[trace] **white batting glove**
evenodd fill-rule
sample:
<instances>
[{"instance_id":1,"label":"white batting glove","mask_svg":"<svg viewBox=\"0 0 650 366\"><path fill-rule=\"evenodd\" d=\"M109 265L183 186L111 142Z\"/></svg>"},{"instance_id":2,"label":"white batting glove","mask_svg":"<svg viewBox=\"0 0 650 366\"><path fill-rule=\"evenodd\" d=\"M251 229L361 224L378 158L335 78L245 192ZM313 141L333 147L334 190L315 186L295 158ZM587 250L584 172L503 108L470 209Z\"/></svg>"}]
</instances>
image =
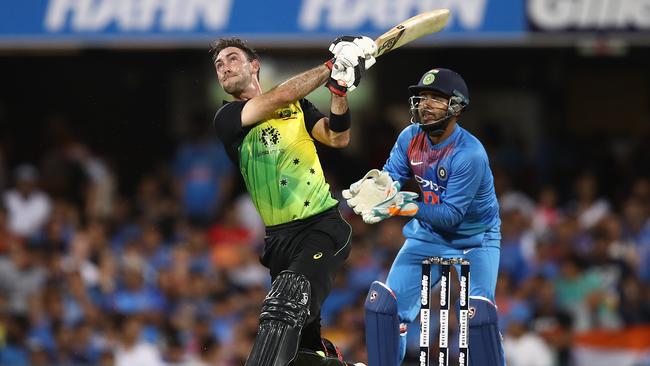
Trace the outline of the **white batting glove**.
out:
<instances>
[{"instance_id":1,"label":"white batting glove","mask_svg":"<svg viewBox=\"0 0 650 366\"><path fill-rule=\"evenodd\" d=\"M360 83L364 71L362 62L363 64L363 60L360 56L359 58L341 56L328 61L326 64L330 70L330 76L325 86L334 94L341 96L346 96L348 92L354 91Z\"/></svg>"},{"instance_id":2,"label":"white batting glove","mask_svg":"<svg viewBox=\"0 0 650 366\"><path fill-rule=\"evenodd\" d=\"M328 87L332 86L331 83L336 83L335 87L339 92L332 91L339 95L345 96L349 92L353 91L359 85L361 77L357 77L357 73L354 66L352 67L337 67L333 66L330 75L330 80L328 83ZM336 59L334 65L336 65L336 62L342 62L341 60ZM342 61L345 63L348 61Z\"/></svg>"},{"instance_id":3,"label":"white batting glove","mask_svg":"<svg viewBox=\"0 0 650 366\"><path fill-rule=\"evenodd\" d=\"M364 60L364 68L367 69L374 65L376 61L373 55L376 51L377 47L374 41L368 37L362 36L354 37L356 36L343 36L338 38L330 45L329 50L333 53L335 57L338 57L344 49L351 46L358 47L360 55ZM345 52L351 52L350 50Z\"/></svg>"},{"instance_id":4,"label":"white batting glove","mask_svg":"<svg viewBox=\"0 0 650 366\"><path fill-rule=\"evenodd\" d=\"M374 56L373 56L377 50L377 47L374 41L368 37L364 36L355 39L353 42L359 46L362 50L364 54L365 62L365 68L366 70L375 64L376 60Z\"/></svg>"}]
</instances>

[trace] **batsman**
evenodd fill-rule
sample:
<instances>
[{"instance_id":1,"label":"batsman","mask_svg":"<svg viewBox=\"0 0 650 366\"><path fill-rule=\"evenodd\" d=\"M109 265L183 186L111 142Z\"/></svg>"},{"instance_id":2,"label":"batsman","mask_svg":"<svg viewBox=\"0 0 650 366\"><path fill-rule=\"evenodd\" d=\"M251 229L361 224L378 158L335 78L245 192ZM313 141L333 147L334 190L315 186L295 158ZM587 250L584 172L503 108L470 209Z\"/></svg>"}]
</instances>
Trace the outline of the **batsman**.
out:
<instances>
[{"instance_id":1,"label":"batsman","mask_svg":"<svg viewBox=\"0 0 650 366\"><path fill-rule=\"evenodd\" d=\"M409 87L411 122L399 135L382 170L372 170L343 193L349 205L368 223L373 224L394 216L412 217L402 230L406 239L391 267L385 284L377 281L373 282L366 298L366 337L369 366L397 366L405 357L407 326L415 320L420 308L420 278L422 261L428 257L464 258L470 260L472 276L469 297L469 366L505 366L500 334L497 325L497 311L494 297L498 271L501 241L499 210L494 188L493 177L486 152L480 141L459 125L459 120L469 104L469 93L465 81L457 72L443 68L436 68L425 72L418 83ZM399 191L410 178L415 178L422 195L421 201L415 192ZM430 278L432 287L440 280L439 267L432 264Z\"/></svg>"},{"instance_id":2,"label":"batsman","mask_svg":"<svg viewBox=\"0 0 650 366\"><path fill-rule=\"evenodd\" d=\"M251 198L266 226L265 244L261 258L262 264L269 268L272 282L271 288L262 305L258 332L245 366L349 366L331 343L321 338L320 309L332 286L336 274L350 253L351 228L338 212L338 201L332 197L318 158L315 141L334 148L344 148L349 142L351 119L346 95L357 87L364 71L374 63L375 42L366 37L340 37L329 47L334 57L325 63L294 76L269 91L263 92L259 78L261 62L256 52L239 39L221 39L214 44L211 52L219 83L234 100L223 105L215 115L214 126L230 157L238 166ZM323 84L331 91L329 117L320 112L305 97Z\"/></svg>"}]
</instances>

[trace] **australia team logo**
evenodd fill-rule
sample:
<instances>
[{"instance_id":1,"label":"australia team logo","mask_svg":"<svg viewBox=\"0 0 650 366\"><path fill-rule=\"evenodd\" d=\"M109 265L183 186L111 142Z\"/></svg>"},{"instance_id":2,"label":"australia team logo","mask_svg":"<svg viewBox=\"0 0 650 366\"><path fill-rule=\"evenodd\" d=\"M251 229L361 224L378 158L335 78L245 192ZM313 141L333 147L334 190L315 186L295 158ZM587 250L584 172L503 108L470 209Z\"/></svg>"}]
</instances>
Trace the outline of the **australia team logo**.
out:
<instances>
[{"instance_id":1,"label":"australia team logo","mask_svg":"<svg viewBox=\"0 0 650 366\"><path fill-rule=\"evenodd\" d=\"M267 148L277 145L279 141L280 137L280 135L278 131L273 127L268 127L261 130L260 138L260 142L264 144Z\"/></svg>"}]
</instances>

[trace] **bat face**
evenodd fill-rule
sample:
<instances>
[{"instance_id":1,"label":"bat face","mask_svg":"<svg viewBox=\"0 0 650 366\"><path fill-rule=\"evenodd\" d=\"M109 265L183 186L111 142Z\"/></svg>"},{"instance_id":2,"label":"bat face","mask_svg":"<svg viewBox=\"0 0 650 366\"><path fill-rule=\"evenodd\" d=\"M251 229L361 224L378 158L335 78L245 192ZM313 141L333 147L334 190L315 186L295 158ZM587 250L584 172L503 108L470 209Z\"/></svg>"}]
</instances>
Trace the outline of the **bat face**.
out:
<instances>
[{"instance_id":1,"label":"bat face","mask_svg":"<svg viewBox=\"0 0 650 366\"><path fill-rule=\"evenodd\" d=\"M392 50L402 46L426 35L440 31L446 24L450 13L448 9L438 9L428 12L419 14L404 21L383 34L376 39L377 50L374 56L378 57Z\"/></svg>"}]
</instances>

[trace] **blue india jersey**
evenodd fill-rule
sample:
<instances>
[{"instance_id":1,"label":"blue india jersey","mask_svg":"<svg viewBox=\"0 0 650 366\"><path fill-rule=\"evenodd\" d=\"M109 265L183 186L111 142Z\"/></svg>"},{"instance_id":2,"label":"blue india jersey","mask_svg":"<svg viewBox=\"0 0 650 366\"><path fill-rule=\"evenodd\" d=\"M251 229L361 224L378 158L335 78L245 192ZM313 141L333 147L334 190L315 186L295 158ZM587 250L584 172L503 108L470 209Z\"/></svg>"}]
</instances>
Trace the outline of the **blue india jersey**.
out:
<instances>
[{"instance_id":1,"label":"blue india jersey","mask_svg":"<svg viewBox=\"0 0 650 366\"><path fill-rule=\"evenodd\" d=\"M402 185L411 177L415 179L421 191L421 200L418 212L403 230L405 237L457 248L464 248L484 246L499 246L500 237L500 228L499 207L494 188L493 177L486 152L480 141L466 130L457 124L453 133L444 142L434 145L425 132L414 124L405 128L400 134L383 169Z\"/></svg>"}]
</instances>

